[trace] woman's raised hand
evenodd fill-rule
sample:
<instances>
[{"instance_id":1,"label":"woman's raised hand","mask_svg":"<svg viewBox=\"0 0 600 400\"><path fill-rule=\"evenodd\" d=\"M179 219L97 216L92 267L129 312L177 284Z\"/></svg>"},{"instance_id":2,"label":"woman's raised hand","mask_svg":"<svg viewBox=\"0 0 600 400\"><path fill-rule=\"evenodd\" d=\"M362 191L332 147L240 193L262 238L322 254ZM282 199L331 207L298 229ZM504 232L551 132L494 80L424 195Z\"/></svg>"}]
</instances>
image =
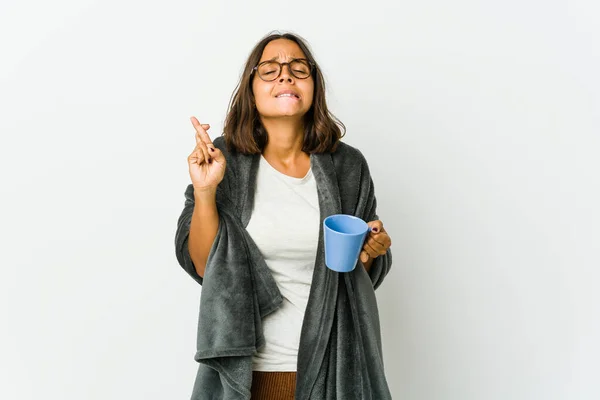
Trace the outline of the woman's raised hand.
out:
<instances>
[{"instance_id":1,"label":"woman's raised hand","mask_svg":"<svg viewBox=\"0 0 600 400\"><path fill-rule=\"evenodd\" d=\"M226 160L222 152L214 146L207 132L210 127L208 124L200 124L196 117L191 117L190 119L195 129L196 146L188 158L189 169L190 175L195 192L203 192L216 191L217 186L222 180L224 176L226 167Z\"/></svg>"}]
</instances>

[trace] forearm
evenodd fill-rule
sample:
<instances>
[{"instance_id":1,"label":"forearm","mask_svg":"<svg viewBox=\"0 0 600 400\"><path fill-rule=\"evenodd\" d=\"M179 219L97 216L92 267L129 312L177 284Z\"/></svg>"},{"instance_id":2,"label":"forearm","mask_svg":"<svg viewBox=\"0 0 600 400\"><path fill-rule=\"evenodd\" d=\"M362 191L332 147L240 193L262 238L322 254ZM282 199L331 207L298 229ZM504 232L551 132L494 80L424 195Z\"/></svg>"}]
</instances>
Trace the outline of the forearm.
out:
<instances>
[{"instance_id":1,"label":"forearm","mask_svg":"<svg viewBox=\"0 0 600 400\"><path fill-rule=\"evenodd\" d=\"M203 277L209 253L218 231L219 221L219 217L216 204L216 191L194 193L195 204L190 225L190 229L188 241L188 249L196 270L199 276Z\"/></svg>"}]
</instances>

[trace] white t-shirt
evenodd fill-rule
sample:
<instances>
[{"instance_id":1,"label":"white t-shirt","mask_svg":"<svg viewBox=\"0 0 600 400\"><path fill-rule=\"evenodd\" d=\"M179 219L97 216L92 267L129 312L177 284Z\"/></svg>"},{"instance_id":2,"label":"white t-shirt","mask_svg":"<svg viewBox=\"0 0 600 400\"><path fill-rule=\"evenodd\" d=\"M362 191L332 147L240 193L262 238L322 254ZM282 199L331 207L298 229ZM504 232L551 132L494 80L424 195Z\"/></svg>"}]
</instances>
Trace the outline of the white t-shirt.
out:
<instances>
[{"instance_id":1,"label":"white t-shirt","mask_svg":"<svg viewBox=\"0 0 600 400\"><path fill-rule=\"evenodd\" d=\"M319 233L320 215L316 182L311 169L304 178L290 177L276 170L261 156L257 179L254 206L251 218L246 229L257 245L281 292L284 299L281 307L263 319L263 327L266 344L253 356L253 371L296 371L301 328L310 290L316 255Z\"/></svg>"}]
</instances>

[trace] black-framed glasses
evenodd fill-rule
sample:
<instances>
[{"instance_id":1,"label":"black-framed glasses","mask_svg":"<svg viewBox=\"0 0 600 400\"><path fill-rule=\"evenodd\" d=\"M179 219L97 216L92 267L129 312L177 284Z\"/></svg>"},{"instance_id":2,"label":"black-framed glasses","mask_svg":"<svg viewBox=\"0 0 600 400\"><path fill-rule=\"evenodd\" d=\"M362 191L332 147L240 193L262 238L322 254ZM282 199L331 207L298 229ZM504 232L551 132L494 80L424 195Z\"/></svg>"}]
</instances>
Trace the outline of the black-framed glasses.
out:
<instances>
[{"instance_id":1,"label":"black-framed glasses","mask_svg":"<svg viewBox=\"0 0 600 400\"><path fill-rule=\"evenodd\" d=\"M307 59L294 59L288 62L282 63L272 60L262 62L253 68L252 72L256 71L259 77L264 81L270 82L275 80L280 76L284 66L287 65L291 75L298 79L306 79L310 77L316 65Z\"/></svg>"}]
</instances>

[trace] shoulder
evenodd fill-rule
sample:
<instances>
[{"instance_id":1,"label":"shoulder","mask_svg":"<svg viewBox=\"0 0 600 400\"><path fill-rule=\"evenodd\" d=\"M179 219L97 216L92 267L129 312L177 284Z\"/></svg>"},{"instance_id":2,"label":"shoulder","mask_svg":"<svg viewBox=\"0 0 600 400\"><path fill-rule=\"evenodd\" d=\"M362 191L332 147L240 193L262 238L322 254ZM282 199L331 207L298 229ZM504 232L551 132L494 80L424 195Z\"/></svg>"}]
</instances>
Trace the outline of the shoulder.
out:
<instances>
[{"instance_id":1,"label":"shoulder","mask_svg":"<svg viewBox=\"0 0 600 400\"><path fill-rule=\"evenodd\" d=\"M228 169L234 168L236 161L239 155L234 152L230 152L227 147L225 139L222 134L213 140L213 145L220 150L223 154L227 162Z\"/></svg>"},{"instance_id":2,"label":"shoulder","mask_svg":"<svg viewBox=\"0 0 600 400\"><path fill-rule=\"evenodd\" d=\"M362 152L357 148L346 143L340 141L335 151L331 153L335 165L342 165L345 167L351 167L363 169L364 168L368 168L368 164L366 159Z\"/></svg>"},{"instance_id":3,"label":"shoulder","mask_svg":"<svg viewBox=\"0 0 600 400\"><path fill-rule=\"evenodd\" d=\"M254 156L240 153L234 150L233 151L229 151L225 138L222 134L213 140L213 145L217 148L223 153L226 158L228 162L231 161L235 162L237 160L252 158Z\"/></svg>"},{"instance_id":4,"label":"shoulder","mask_svg":"<svg viewBox=\"0 0 600 400\"><path fill-rule=\"evenodd\" d=\"M229 155L229 153L227 149L225 139L223 135L219 136L213 140L213 144L220 150L226 155Z\"/></svg>"},{"instance_id":5,"label":"shoulder","mask_svg":"<svg viewBox=\"0 0 600 400\"><path fill-rule=\"evenodd\" d=\"M213 140L213 145L221 151L226 159L227 165L225 173L225 179L246 179L246 178L250 179L255 165L259 158L257 154L249 155L238 152L234 150L229 150L224 136L219 136Z\"/></svg>"},{"instance_id":6,"label":"shoulder","mask_svg":"<svg viewBox=\"0 0 600 400\"><path fill-rule=\"evenodd\" d=\"M350 159L355 161L366 162L365 158L361 151L356 147L340 141L335 151L332 153L333 157L344 159Z\"/></svg>"}]
</instances>

